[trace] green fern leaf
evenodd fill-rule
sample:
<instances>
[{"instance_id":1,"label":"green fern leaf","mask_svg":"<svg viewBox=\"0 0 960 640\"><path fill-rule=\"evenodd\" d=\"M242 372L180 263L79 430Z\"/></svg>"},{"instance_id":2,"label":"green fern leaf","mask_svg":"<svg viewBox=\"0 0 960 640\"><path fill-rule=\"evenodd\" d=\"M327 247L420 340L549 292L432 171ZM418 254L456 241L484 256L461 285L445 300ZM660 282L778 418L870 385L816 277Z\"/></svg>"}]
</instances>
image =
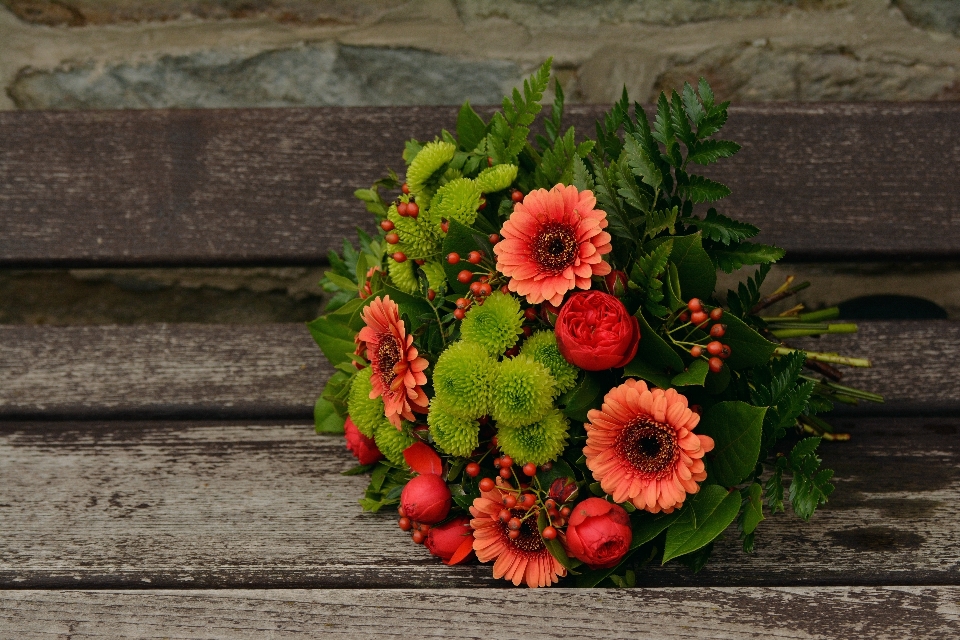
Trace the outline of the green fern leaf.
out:
<instances>
[{"instance_id":1,"label":"green fern leaf","mask_svg":"<svg viewBox=\"0 0 960 640\"><path fill-rule=\"evenodd\" d=\"M672 127L678 139L686 145L688 149L695 143L696 138L689 121L680 96L674 89L671 98L670 110Z\"/></svg>"},{"instance_id":2,"label":"green fern leaf","mask_svg":"<svg viewBox=\"0 0 960 640\"><path fill-rule=\"evenodd\" d=\"M770 270L770 264L763 264L758 269L754 276L747 279L746 283L740 282L738 289L738 293L728 289L727 298L727 302L728 306L733 313L741 318L747 315L752 308L760 301L760 288Z\"/></svg>"},{"instance_id":3,"label":"green fern leaf","mask_svg":"<svg viewBox=\"0 0 960 640\"><path fill-rule=\"evenodd\" d=\"M740 145L731 141L721 140L705 140L696 143L691 149L686 162L691 162L701 165L707 165L716 161L720 158L730 157L737 153L741 147Z\"/></svg>"},{"instance_id":4,"label":"green fern leaf","mask_svg":"<svg viewBox=\"0 0 960 640\"><path fill-rule=\"evenodd\" d=\"M717 246L705 248L718 267L727 273L731 273L745 265L753 265L766 264L778 261L784 257L785 253L783 249L773 246L747 242L742 242L725 248Z\"/></svg>"},{"instance_id":5,"label":"green fern leaf","mask_svg":"<svg viewBox=\"0 0 960 640\"><path fill-rule=\"evenodd\" d=\"M644 183L655 189L659 188L663 181L663 175L660 169L650 155L645 145L633 134L626 134L624 147L628 164L634 175L640 177Z\"/></svg>"},{"instance_id":6,"label":"green fern leaf","mask_svg":"<svg viewBox=\"0 0 960 640\"><path fill-rule=\"evenodd\" d=\"M593 176L580 155L574 157L573 166L573 172L572 183L581 191L587 190L594 191L595 187Z\"/></svg>"},{"instance_id":7,"label":"green fern leaf","mask_svg":"<svg viewBox=\"0 0 960 640\"><path fill-rule=\"evenodd\" d=\"M694 203L711 202L719 200L731 193L730 189L724 185L720 183L699 175L690 175L685 184L678 184L678 193L684 198L690 200Z\"/></svg>"},{"instance_id":8,"label":"green fern leaf","mask_svg":"<svg viewBox=\"0 0 960 640\"><path fill-rule=\"evenodd\" d=\"M644 234L645 239L649 238L653 238L658 234L669 229L673 234L673 229L679 215L679 208L675 206L670 209L655 211L649 211L646 216L646 222Z\"/></svg>"},{"instance_id":9,"label":"green fern leaf","mask_svg":"<svg viewBox=\"0 0 960 640\"><path fill-rule=\"evenodd\" d=\"M733 220L716 212L714 208L710 208L703 220L695 217L688 219L687 223L703 232L704 237L716 242L720 242L725 245L729 245L733 242L739 242L755 236L759 233L759 229L753 225Z\"/></svg>"}]
</instances>

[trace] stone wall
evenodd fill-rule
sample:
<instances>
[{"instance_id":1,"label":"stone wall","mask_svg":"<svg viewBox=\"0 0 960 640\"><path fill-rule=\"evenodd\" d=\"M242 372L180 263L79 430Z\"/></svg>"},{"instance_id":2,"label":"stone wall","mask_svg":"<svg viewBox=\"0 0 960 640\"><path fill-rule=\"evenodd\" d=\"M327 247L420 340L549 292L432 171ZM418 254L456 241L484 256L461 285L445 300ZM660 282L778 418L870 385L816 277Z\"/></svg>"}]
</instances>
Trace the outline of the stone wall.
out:
<instances>
[{"instance_id":1,"label":"stone wall","mask_svg":"<svg viewBox=\"0 0 960 640\"><path fill-rule=\"evenodd\" d=\"M777 100L960 100L960 0L117 0L0 0L0 109L48 109L419 104L492 103L549 55L555 56L557 73L571 102L610 102L626 85L634 98L649 100L657 90L705 75L722 98L740 101Z\"/></svg>"}]
</instances>

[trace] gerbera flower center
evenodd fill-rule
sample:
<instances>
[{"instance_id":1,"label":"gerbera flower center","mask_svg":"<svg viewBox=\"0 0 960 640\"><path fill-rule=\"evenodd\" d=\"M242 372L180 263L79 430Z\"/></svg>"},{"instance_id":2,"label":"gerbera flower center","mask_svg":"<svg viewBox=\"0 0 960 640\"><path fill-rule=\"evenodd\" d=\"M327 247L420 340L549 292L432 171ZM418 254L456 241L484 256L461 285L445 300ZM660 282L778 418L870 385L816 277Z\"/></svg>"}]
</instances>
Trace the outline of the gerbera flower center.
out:
<instances>
[{"instance_id":1,"label":"gerbera flower center","mask_svg":"<svg viewBox=\"0 0 960 640\"><path fill-rule=\"evenodd\" d=\"M509 529L506 524L502 524L503 536L506 541L521 551L528 553L537 553L541 551L545 548L537 526L537 519L535 513L524 519L528 512L518 509L512 509L511 515L522 520L521 528L519 529L520 535L515 539L509 539L508 534Z\"/></svg>"},{"instance_id":2,"label":"gerbera flower center","mask_svg":"<svg viewBox=\"0 0 960 640\"><path fill-rule=\"evenodd\" d=\"M533 240L533 258L545 269L556 271L560 271L573 264L578 252L578 243L574 231L569 226L557 223L545 225Z\"/></svg>"},{"instance_id":3,"label":"gerbera flower center","mask_svg":"<svg viewBox=\"0 0 960 640\"><path fill-rule=\"evenodd\" d=\"M385 386L389 385L396 376L394 369L395 365L400 361L402 353L399 342L395 336L388 334L381 334L377 349L377 360L381 378Z\"/></svg>"},{"instance_id":4,"label":"gerbera flower center","mask_svg":"<svg viewBox=\"0 0 960 640\"><path fill-rule=\"evenodd\" d=\"M642 416L634 419L624 428L617 442L616 446L622 457L638 470L647 474L657 475L671 468L675 464L679 454L676 435L672 427L652 420L648 417Z\"/></svg>"}]
</instances>

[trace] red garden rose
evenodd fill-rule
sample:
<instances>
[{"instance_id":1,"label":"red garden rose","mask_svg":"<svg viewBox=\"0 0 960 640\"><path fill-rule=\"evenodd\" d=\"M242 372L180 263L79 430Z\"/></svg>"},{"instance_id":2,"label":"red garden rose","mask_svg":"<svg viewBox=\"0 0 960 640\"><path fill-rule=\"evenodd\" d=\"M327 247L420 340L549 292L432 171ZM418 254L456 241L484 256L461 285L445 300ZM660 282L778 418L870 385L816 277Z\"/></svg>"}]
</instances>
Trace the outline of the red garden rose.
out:
<instances>
[{"instance_id":1,"label":"red garden rose","mask_svg":"<svg viewBox=\"0 0 960 640\"><path fill-rule=\"evenodd\" d=\"M423 475L416 476L407 483L401 494L401 506L405 515L415 522L430 524L439 522L447 516L450 510L452 502L451 493L445 481L438 475L431 473Z\"/></svg>"},{"instance_id":2,"label":"red garden rose","mask_svg":"<svg viewBox=\"0 0 960 640\"><path fill-rule=\"evenodd\" d=\"M577 504L572 510L566 531L565 546L568 554L582 561L593 569L610 568L619 563L629 549L632 539L632 530L627 512L620 506L596 497L591 497Z\"/></svg>"},{"instance_id":3,"label":"red garden rose","mask_svg":"<svg viewBox=\"0 0 960 640\"><path fill-rule=\"evenodd\" d=\"M348 415L344 424L344 433L348 450L352 453L362 466L373 463L383 458L383 455L376 445L373 439L362 434L358 429Z\"/></svg>"},{"instance_id":4,"label":"red garden rose","mask_svg":"<svg viewBox=\"0 0 960 640\"><path fill-rule=\"evenodd\" d=\"M469 539L472 546L473 531L470 525L470 518L466 516L461 516L441 525L431 528L428 533L424 544L430 553L446 562L450 560L464 542Z\"/></svg>"},{"instance_id":5,"label":"red garden rose","mask_svg":"<svg viewBox=\"0 0 960 640\"><path fill-rule=\"evenodd\" d=\"M594 371L623 367L632 360L636 354L640 337L639 324L637 318L629 314L619 299L607 293L594 291L574 293L562 308L556 322L555 331L560 352L567 361L585 370Z\"/></svg>"}]
</instances>

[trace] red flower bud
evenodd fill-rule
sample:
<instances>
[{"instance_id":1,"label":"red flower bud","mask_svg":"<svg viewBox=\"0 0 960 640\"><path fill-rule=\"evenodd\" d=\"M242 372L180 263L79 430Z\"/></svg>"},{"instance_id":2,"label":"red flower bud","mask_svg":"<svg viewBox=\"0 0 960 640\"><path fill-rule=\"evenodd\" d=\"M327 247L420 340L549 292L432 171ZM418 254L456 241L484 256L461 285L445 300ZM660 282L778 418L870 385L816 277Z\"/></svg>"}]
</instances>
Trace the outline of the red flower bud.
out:
<instances>
[{"instance_id":1,"label":"red flower bud","mask_svg":"<svg viewBox=\"0 0 960 640\"><path fill-rule=\"evenodd\" d=\"M638 318L630 315L618 298L598 290L574 293L563 306L557 319L555 329L559 351L567 361L585 370L594 371L623 367L631 361L636 354L640 338Z\"/></svg>"},{"instance_id":2,"label":"red flower bud","mask_svg":"<svg viewBox=\"0 0 960 640\"><path fill-rule=\"evenodd\" d=\"M349 416L345 419L344 429L344 433L348 450L352 452L354 456L361 465L371 464L383 458L382 454L377 447L373 439L362 434Z\"/></svg>"},{"instance_id":3,"label":"red flower bud","mask_svg":"<svg viewBox=\"0 0 960 640\"><path fill-rule=\"evenodd\" d=\"M577 486L576 482L568 478L557 478L551 485L549 491L549 497L553 499L560 504L566 502L577 491Z\"/></svg>"},{"instance_id":4,"label":"red flower bud","mask_svg":"<svg viewBox=\"0 0 960 640\"><path fill-rule=\"evenodd\" d=\"M625 294L627 285L627 276L625 272L619 270L615 270L603 277L608 292L617 297L621 297Z\"/></svg>"},{"instance_id":5,"label":"red flower bud","mask_svg":"<svg viewBox=\"0 0 960 640\"><path fill-rule=\"evenodd\" d=\"M401 494L401 505L407 517L417 522L428 524L432 524L442 521L448 514L451 507L452 497L446 483L439 475L434 474L418 475L410 480L404 488Z\"/></svg>"},{"instance_id":6,"label":"red flower bud","mask_svg":"<svg viewBox=\"0 0 960 640\"><path fill-rule=\"evenodd\" d=\"M446 562L450 560L466 539L473 539L473 532L470 526L470 517L462 516L430 529L425 542L425 546L430 553Z\"/></svg>"},{"instance_id":7,"label":"red flower bud","mask_svg":"<svg viewBox=\"0 0 960 640\"><path fill-rule=\"evenodd\" d=\"M591 497L574 506L566 529L565 546L568 554L582 561L592 569L601 569L614 567L626 555L632 541L632 532L628 515L622 507L597 497Z\"/></svg>"}]
</instances>

